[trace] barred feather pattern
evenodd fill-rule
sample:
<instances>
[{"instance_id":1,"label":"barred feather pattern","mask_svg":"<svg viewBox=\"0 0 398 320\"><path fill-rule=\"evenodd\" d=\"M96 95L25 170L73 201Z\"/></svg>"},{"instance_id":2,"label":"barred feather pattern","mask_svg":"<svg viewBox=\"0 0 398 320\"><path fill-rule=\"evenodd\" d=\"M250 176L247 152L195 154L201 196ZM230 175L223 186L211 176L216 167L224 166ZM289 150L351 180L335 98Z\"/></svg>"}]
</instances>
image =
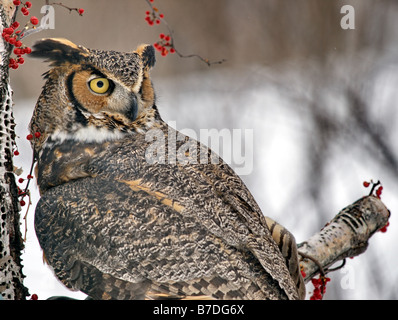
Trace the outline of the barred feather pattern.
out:
<instances>
[{"instance_id":1,"label":"barred feather pattern","mask_svg":"<svg viewBox=\"0 0 398 320\"><path fill-rule=\"evenodd\" d=\"M178 297L191 296L206 296L218 299L271 299L298 298L298 293L280 250L270 234L263 215L244 184L225 163L200 165L148 165L143 159L147 143L142 135L135 134L117 142L97 146L88 144L64 144L55 148L57 154L68 159L74 158L74 154L81 154L81 148L96 148L96 157L82 166L82 171L90 171L88 177L64 183L50 189L44 193L36 209L36 231L45 254L58 277L70 288L83 291L96 299L141 299L158 294L165 294ZM55 150L43 152L42 160L51 158ZM58 176L61 166L54 165L54 174ZM168 134L172 130L164 124L164 133Z\"/></svg>"}]
</instances>

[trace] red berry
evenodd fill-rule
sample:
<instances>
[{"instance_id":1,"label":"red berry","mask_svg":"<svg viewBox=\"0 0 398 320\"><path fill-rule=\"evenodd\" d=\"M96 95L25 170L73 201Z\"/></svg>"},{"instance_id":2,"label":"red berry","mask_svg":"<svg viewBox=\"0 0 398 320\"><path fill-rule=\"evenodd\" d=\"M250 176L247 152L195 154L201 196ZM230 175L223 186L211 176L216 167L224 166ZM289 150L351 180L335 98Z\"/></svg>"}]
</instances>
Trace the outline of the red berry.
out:
<instances>
[{"instance_id":1,"label":"red berry","mask_svg":"<svg viewBox=\"0 0 398 320\"><path fill-rule=\"evenodd\" d=\"M4 34L8 34L11 35L14 31L14 29L10 27L8 28L4 28L3 31Z\"/></svg>"},{"instance_id":2,"label":"red berry","mask_svg":"<svg viewBox=\"0 0 398 320\"><path fill-rule=\"evenodd\" d=\"M29 15L29 10L25 7L21 8L21 10L22 14L26 16L27 15Z\"/></svg>"},{"instance_id":3,"label":"red berry","mask_svg":"<svg viewBox=\"0 0 398 320\"><path fill-rule=\"evenodd\" d=\"M83 8L79 8L78 11L78 12L81 16L82 14L83 16L84 10Z\"/></svg>"},{"instance_id":4,"label":"red berry","mask_svg":"<svg viewBox=\"0 0 398 320\"><path fill-rule=\"evenodd\" d=\"M18 182L21 183L25 182L24 181L24 179L23 178L19 178Z\"/></svg>"},{"instance_id":5,"label":"red berry","mask_svg":"<svg viewBox=\"0 0 398 320\"><path fill-rule=\"evenodd\" d=\"M22 64L25 62L24 59L25 58L19 57L17 61L17 63Z\"/></svg>"},{"instance_id":6,"label":"red berry","mask_svg":"<svg viewBox=\"0 0 398 320\"><path fill-rule=\"evenodd\" d=\"M33 139L33 135L32 134L28 134L26 138L28 140L32 140Z\"/></svg>"},{"instance_id":7,"label":"red berry","mask_svg":"<svg viewBox=\"0 0 398 320\"><path fill-rule=\"evenodd\" d=\"M32 3L29 1L28 0L25 4L25 5L27 8L31 8L32 7Z\"/></svg>"},{"instance_id":8,"label":"red berry","mask_svg":"<svg viewBox=\"0 0 398 320\"><path fill-rule=\"evenodd\" d=\"M378 230L381 231L383 233L387 232L387 228L390 224L388 221L387 224L383 227Z\"/></svg>"},{"instance_id":9,"label":"red berry","mask_svg":"<svg viewBox=\"0 0 398 320\"><path fill-rule=\"evenodd\" d=\"M39 23L39 19L37 17L33 16L32 16L30 20L30 21L33 25L37 25Z\"/></svg>"},{"instance_id":10,"label":"red berry","mask_svg":"<svg viewBox=\"0 0 398 320\"><path fill-rule=\"evenodd\" d=\"M37 294L32 294L30 300L38 300L38 298Z\"/></svg>"},{"instance_id":11,"label":"red berry","mask_svg":"<svg viewBox=\"0 0 398 320\"><path fill-rule=\"evenodd\" d=\"M13 2L15 6L17 6L21 4L21 1L19 0L14 0Z\"/></svg>"},{"instance_id":12,"label":"red berry","mask_svg":"<svg viewBox=\"0 0 398 320\"><path fill-rule=\"evenodd\" d=\"M170 53L175 53L176 52L174 48L170 48Z\"/></svg>"},{"instance_id":13,"label":"red berry","mask_svg":"<svg viewBox=\"0 0 398 320\"><path fill-rule=\"evenodd\" d=\"M20 26L19 22L16 21L12 23L14 24L11 25L11 28L15 29L14 30L18 28Z\"/></svg>"},{"instance_id":14,"label":"red berry","mask_svg":"<svg viewBox=\"0 0 398 320\"><path fill-rule=\"evenodd\" d=\"M376 191L376 195L379 199L382 193L383 188L381 185Z\"/></svg>"},{"instance_id":15,"label":"red berry","mask_svg":"<svg viewBox=\"0 0 398 320\"><path fill-rule=\"evenodd\" d=\"M10 38L9 38L8 42L12 45L14 45L16 42L17 41L16 38L12 37Z\"/></svg>"},{"instance_id":16,"label":"red berry","mask_svg":"<svg viewBox=\"0 0 398 320\"><path fill-rule=\"evenodd\" d=\"M159 14L159 16L161 19L164 18L164 14Z\"/></svg>"},{"instance_id":17,"label":"red berry","mask_svg":"<svg viewBox=\"0 0 398 320\"><path fill-rule=\"evenodd\" d=\"M28 181L30 179L31 179L35 178L31 175L29 173L27 176Z\"/></svg>"},{"instance_id":18,"label":"red berry","mask_svg":"<svg viewBox=\"0 0 398 320\"><path fill-rule=\"evenodd\" d=\"M21 206L25 206L26 202L24 200L20 200L20 204Z\"/></svg>"},{"instance_id":19,"label":"red berry","mask_svg":"<svg viewBox=\"0 0 398 320\"><path fill-rule=\"evenodd\" d=\"M24 50L24 53L29 54L33 51L31 49L30 47L26 47L22 50Z\"/></svg>"},{"instance_id":20,"label":"red berry","mask_svg":"<svg viewBox=\"0 0 398 320\"><path fill-rule=\"evenodd\" d=\"M156 21L156 24L160 24L160 20L158 18Z\"/></svg>"},{"instance_id":21,"label":"red berry","mask_svg":"<svg viewBox=\"0 0 398 320\"><path fill-rule=\"evenodd\" d=\"M35 132L34 136L37 138L39 138L41 135L41 133L39 132Z\"/></svg>"},{"instance_id":22,"label":"red berry","mask_svg":"<svg viewBox=\"0 0 398 320\"><path fill-rule=\"evenodd\" d=\"M370 183L366 181L365 182L364 180L363 185L365 188L369 187Z\"/></svg>"},{"instance_id":23,"label":"red berry","mask_svg":"<svg viewBox=\"0 0 398 320\"><path fill-rule=\"evenodd\" d=\"M166 36L165 37L164 39L167 41L170 41L171 37L168 35Z\"/></svg>"},{"instance_id":24,"label":"red berry","mask_svg":"<svg viewBox=\"0 0 398 320\"><path fill-rule=\"evenodd\" d=\"M150 11L146 11L146 15L149 15L150 13Z\"/></svg>"},{"instance_id":25,"label":"red berry","mask_svg":"<svg viewBox=\"0 0 398 320\"><path fill-rule=\"evenodd\" d=\"M20 47L22 46L22 42L19 40L18 39L15 43L15 47L19 48Z\"/></svg>"},{"instance_id":26,"label":"red berry","mask_svg":"<svg viewBox=\"0 0 398 320\"><path fill-rule=\"evenodd\" d=\"M162 33L159 34L160 39L164 39L165 35Z\"/></svg>"},{"instance_id":27,"label":"red berry","mask_svg":"<svg viewBox=\"0 0 398 320\"><path fill-rule=\"evenodd\" d=\"M18 156L20 154L18 150L15 150L14 153L15 156Z\"/></svg>"}]
</instances>

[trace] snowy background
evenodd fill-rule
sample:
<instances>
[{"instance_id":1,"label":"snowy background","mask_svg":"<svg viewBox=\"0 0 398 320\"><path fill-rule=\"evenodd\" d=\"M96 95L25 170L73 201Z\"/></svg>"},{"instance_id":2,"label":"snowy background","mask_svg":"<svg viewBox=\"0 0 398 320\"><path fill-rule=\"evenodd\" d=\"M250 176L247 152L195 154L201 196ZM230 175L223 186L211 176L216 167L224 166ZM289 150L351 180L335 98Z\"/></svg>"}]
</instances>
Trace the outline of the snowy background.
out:
<instances>
[{"instance_id":1,"label":"snowy background","mask_svg":"<svg viewBox=\"0 0 398 320\"><path fill-rule=\"evenodd\" d=\"M227 58L227 63L209 68L196 59L182 59L175 56L159 57L152 76L158 98L158 107L164 120L175 122L177 129L189 128L199 134L201 129L230 129L253 130L253 145L245 145L245 152L253 156L253 169L250 174L241 176L265 214L280 222L296 236L297 242L305 241L343 208L369 192L361 185L364 180L380 180L384 187L382 199L392 213L388 232L374 234L365 254L348 261L345 268L330 274L332 280L327 288L326 299L398 299L398 253L395 245L398 241L398 116L397 112L398 88L397 3L393 1L367 1L365 6L359 1L336 1L330 4L320 1L302 0L300 7L293 1L248 1L243 4L238 1L190 1L165 0L157 4L175 30L182 50L201 54L211 59ZM64 37L89 47L127 51L142 42L155 42L162 29L155 29L145 25L145 0L119 1L113 7L106 1L70 1L70 5L87 9L82 18L56 8L56 28L28 39L32 43L40 37ZM23 177L30 169L31 149L26 139L28 123L43 82L39 76L48 66L36 60L30 60L12 75L19 152L14 164L24 169ZM31 184L32 206L27 215L26 249L23 256L25 283L31 294L36 293L40 300L60 294L81 299L86 295L68 291L56 280L48 266L44 265L33 227L34 207L39 197L36 184ZM340 29L340 7L351 3L356 12L356 30ZM132 6L136 6L127 20L124 6ZM124 40L125 30L131 30L131 40ZM113 14L121 19L104 19ZM103 39L97 35L103 31ZM122 19L124 26L117 24Z\"/></svg>"}]
</instances>

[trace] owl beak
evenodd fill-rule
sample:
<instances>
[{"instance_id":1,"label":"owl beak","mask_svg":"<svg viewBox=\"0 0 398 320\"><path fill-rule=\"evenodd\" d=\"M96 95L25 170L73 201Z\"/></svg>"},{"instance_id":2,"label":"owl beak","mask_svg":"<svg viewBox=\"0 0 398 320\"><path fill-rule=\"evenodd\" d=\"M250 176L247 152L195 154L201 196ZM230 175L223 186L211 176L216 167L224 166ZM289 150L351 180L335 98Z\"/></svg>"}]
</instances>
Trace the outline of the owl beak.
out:
<instances>
[{"instance_id":1,"label":"owl beak","mask_svg":"<svg viewBox=\"0 0 398 320\"><path fill-rule=\"evenodd\" d=\"M128 119L132 121L133 121L137 118L138 112L138 104L136 95L133 93L131 93L130 96L130 102L128 105L128 106L127 110L125 114Z\"/></svg>"}]
</instances>

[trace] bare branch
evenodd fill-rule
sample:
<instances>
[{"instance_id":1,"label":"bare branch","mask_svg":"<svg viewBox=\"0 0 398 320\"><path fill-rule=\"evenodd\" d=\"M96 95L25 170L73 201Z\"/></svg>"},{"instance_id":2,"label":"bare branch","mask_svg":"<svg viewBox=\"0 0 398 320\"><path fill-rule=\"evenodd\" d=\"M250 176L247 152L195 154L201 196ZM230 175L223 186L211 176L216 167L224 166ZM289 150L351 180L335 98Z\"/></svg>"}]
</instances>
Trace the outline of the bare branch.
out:
<instances>
[{"instance_id":1,"label":"bare branch","mask_svg":"<svg viewBox=\"0 0 398 320\"><path fill-rule=\"evenodd\" d=\"M62 7L70 11L68 12L71 13L72 11L76 11L80 15L82 15L81 8L73 7L75 8L70 7L66 5L65 5L61 2L55 3L57 2L51 3L48 2L50 1L46 1L46 4L49 5L57 5Z\"/></svg>"},{"instance_id":2,"label":"bare branch","mask_svg":"<svg viewBox=\"0 0 398 320\"><path fill-rule=\"evenodd\" d=\"M218 61L212 61L197 54L183 54L175 47L174 31L168 23L159 13L158 8L153 6L152 1L148 0L146 0L147 4L150 6L151 12L152 17L153 17L160 23L164 24L168 31L169 37L170 35L170 40L165 42L164 41L160 41L160 42L164 42L163 46L166 46L171 49L181 58L196 58L207 64L210 68L211 65L217 64L221 64L227 61L226 59L216 60Z\"/></svg>"}]
</instances>

